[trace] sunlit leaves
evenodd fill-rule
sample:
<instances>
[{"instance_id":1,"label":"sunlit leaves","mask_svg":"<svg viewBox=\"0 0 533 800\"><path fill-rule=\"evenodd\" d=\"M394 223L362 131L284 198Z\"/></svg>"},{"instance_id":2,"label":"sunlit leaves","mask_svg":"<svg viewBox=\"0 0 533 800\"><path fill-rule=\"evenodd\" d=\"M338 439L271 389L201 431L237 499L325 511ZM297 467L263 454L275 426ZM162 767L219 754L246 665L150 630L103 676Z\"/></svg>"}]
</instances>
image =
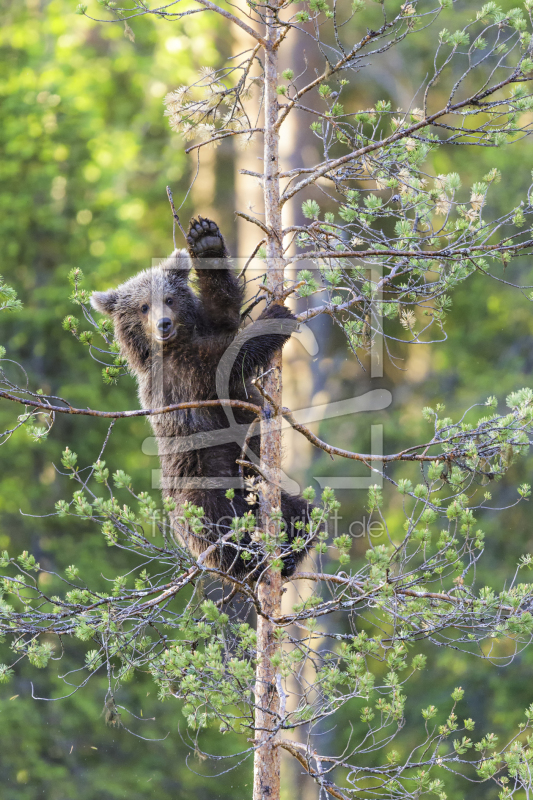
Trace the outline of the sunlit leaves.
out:
<instances>
[{"instance_id":1,"label":"sunlit leaves","mask_svg":"<svg viewBox=\"0 0 533 800\"><path fill-rule=\"evenodd\" d=\"M20 310L22 306L21 301L17 299L17 295L15 290L4 282L0 275L0 311L13 311Z\"/></svg>"},{"instance_id":2,"label":"sunlit leaves","mask_svg":"<svg viewBox=\"0 0 533 800\"><path fill-rule=\"evenodd\" d=\"M302 205L302 212L306 218L310 219L317 218L320 212L320 207L316 201L312 200L306 200Z\"/></svg>"}]
</instances>

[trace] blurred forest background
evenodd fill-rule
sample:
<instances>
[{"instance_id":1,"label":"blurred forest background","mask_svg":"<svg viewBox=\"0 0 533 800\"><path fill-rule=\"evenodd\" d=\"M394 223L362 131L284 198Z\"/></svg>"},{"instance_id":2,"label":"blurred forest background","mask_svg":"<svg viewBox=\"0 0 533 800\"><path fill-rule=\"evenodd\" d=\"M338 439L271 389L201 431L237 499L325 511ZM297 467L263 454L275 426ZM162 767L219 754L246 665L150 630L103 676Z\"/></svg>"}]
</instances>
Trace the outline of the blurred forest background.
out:
<instances>
[{"instance_id":1,"label":"blurred forest background","mask_svg":"<svg viewBox=\"0 0 533 800\"><path fill-rule=\"evenodd\" d=\"M197 155L185 156L183 140L169 131L161 99L170 90L196 79L199 67L216 66L224 55L244 49L212 15L194 15L178 26L145 18L132 25L135 42L124 36L123 25L98 25L74 14L76 3L66 0L3 0L0 33L0 271L25 304L22 313L2 316L0 339L11 358L24 364L31 386L68 398L73 405L120 410L138 407L134 379L124 378L115 388L103 384L100 367L60 324L65 315L79 311L69 300L68 272L76 265L84 270L87 290L104 289L121 281L172 251L172 224L165 189L168 183L180 205L197 170ZM105 726L102 711L107 681L97 675L86 687L57 703L31 699L31 681L38 697L58 698L72 691L57 676L82 662L87 645L81 643L57 666L40 671L24 662L10 685L0 687L0 789L3 800L183 799L222 800L250 795L252 761L204 761L189 747L179 704L159 703L150 677L125 684L115 699L142 720L123 714L124 723L137 735ZM533 319L527 300L516 291L479 276L461 286L448 319L448 340L438 345L398 349L400 369L386 362L384 378L369 380L328 320L314 324L321 351L315 361L293 343L286 353L285 403L294 407L344 399L381 386L392 391L393 403L386 411L331 420L312 428L333 444L368 453L370 423L384 425L385 452L393 452L431 435L420 414L422 407L444 401L451 416L495 393L501 403L512 389L533 385ZM0 547L14 554L26 549L50 569L60 571L75 562L91 584L101 586L106 577L128 572L127 555L110 547L91 525L52 517L55 501L69 496L73 486L54 469L66 444L88 465L96 459L107 429L104 420L62 417L48 440L35 444L22 432L0 449ZM394 748L404 754L421 731L420 708L445 702L456 685L467 690L460 717L473 717L479 730L491 730L504 737L515 728L532 697L533 651L524 652L505 668L506 643L498 643L493 652L497 663L464 657L452 650L430 650L429 667L408 685L407 724ZM246 208L255 188L237 173L242 166L255 170L250 151L235 151L228 139L218 149L202 152L201 170L179 213L184 223L194 214L214 215L235 253L247 255L254 232L237 225L233 211ZM356 76L349 108L368 109L380 98L407 108L424 78L443 19L432 32L416 36ZM457 171L471 183L496 165L504 176L492 198L494 215L500 215L526 193L533 161L533 142L524 141L506 149L441 149L432 166L435 173ZM503 514L486 511L482 520L488 543L477 577L500 588L513 572L519 555L533 548L533 539L527 503ZM109 468L128 471L138 490L149 489L157 459L142 454L141 445L150 430L146 420L137 419L116 424L106 456ZM313 483L313 475L365 475L364 469L311 452L306 441L291 435L286 441L286 472L304 484ZM520 461L493 490L494 508L514 503L517 483L530 479L532 462ZM313 161L317 154L304 122L301 129L286 133L283 144L287 163ZM286 768L283 797L300 800L318 797L293 766ZM364 516L365 492L339 491L343 517L349 522ZM224 754L239 753L240 740L214 732L204 739L205 749ZM496 790L449 783L450 798L496 797ZM347 711L325 738L333 745L345 740L349 724L360 724ZM509 281L533 284L533 269L526 259L514 261ZM8 428L21 410L0 400L0 429ZM405 518L392 504L387 514L393 530ZM367 29L366 11L353 19L354 35ZM447 13L465 18L471 3L463 2ZM355 562L368 545L359 538L352 549ZM295 65L303 59L301 48L292 54Z\"/></svg>"}]
</instances>

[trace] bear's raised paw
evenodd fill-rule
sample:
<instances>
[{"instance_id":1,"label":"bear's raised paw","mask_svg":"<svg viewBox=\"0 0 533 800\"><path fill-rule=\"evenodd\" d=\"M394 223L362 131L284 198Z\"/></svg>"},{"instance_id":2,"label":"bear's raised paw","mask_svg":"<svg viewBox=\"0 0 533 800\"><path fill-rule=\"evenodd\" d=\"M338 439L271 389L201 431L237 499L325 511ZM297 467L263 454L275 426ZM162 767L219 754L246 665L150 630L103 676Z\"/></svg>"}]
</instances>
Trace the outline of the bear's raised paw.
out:
<instances>
[{"instance_id":1,"label":"bear's raised paw","mask_svg":"<svg viewBox=\"0 0 533 800\"><path fill-rule=\"evenodd\" d=\"M208 219L198 217L198 219L192 219L190 223L187 238L187 242L190 255L194 258L219 258L227 256L227 252L223 237L216 223Z\"/></svg>"}]
</instances>

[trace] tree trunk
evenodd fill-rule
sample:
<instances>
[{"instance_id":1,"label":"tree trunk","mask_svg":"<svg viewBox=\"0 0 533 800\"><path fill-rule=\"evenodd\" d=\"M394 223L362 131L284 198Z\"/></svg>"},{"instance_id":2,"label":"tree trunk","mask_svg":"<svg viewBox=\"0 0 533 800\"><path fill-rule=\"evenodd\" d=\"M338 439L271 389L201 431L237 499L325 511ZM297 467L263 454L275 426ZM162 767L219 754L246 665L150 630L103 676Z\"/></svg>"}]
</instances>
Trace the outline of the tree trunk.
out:
<instances>
[{"instance_id":1,"label":"tree trunk","mask_svg":"<svg viewBox=\"0 0 533 800\"><path fill-rule=\"evenodd\" d=\"M279 646L275 638L275 625L263 616L258 616L257 631L257 660L255 698L256 705L255 732L256 743L261 743L255 752L253 800L280 800L280 754L274 731L277 725L280 702L276 684L276 670L271 661ZM266 39L268 43L264 50L265 87L264 102L264 155L263 186L265 205L265 222L270 231L267 237L267 288L274 292L282 292L284 272L278 166L279 136L276 124L278 116L277 87L278 55L273 46L276 33L270 11L266 23ZM264 531L275 533L270 517L271 510L280 507L281 501L279 483L281 468L281 419L266 416L261 422L261 461L271 479L263 491L262 510L262 526ZM263 612L270 618L279 615L281 606L281 573L269 570L256 589ZM281 404L282 378L280 353L271 364L271 369L264 381L264 387L277 404Z\"/></svg>"}]
</instances>

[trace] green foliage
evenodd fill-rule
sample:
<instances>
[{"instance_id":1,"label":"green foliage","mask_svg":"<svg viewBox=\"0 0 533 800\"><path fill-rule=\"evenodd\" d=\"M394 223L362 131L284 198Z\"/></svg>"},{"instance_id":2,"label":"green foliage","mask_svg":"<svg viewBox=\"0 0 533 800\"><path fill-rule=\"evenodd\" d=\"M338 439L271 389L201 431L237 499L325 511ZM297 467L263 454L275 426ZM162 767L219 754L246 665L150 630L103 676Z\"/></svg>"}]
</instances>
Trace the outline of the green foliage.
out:
<instances>
[{"instance_id":1,"label":"green foliage","mask_svg":"<svg viewBox=\"0 0 533 800\"><path fill-rule=\"evenodd\" d=\"M320 212L320 207L316 201L312 200L306 200L302 205L302 212L306 218L311 219L316 219Z\"/></svg>"},{"instance_id":2,"label":"green foliage","mask_svg":"<svg viewBox=\"0 0 533 800\"><path fill-rule=\"evenodd\" d=\"M32 666L42 669L47 666L53 652L53 648L51 644L46 642L42 644L39 644L35 641L33 641L27 651L28 660Z\"/></svg>"},{"instance_id":3,"label":"green foliage","mask_svg":"<svg viewBox=\"0 0 533 800\"><path fill-rule=\"evenodd\" d=\"M0 311L7 311L20 310L22 306L21 301L17 299L17 295L14 289L6 284L0 275Z\"/></svg>"},{"instance_id":4,"label":"green foliage","mask_svg":"<svg viewBox=\"0 0 533 800\"><path fill-rule=\"evenodd\" d=\"M382 536L362 542L342 530L331 534L325 526L341 505L328 488L293 546L296 551L316 532L317 566L325 577L278 624L279 650L273 660L284 689L302 675L313 688L313 703L304 692L283 718L287 728L345 712L355 733L379 742L404 730L408 744L383 754L387 784L394 796L445 795L441 766L454 768L457 755L474 753L470 774L497 781L505 794L507 776L526 781L532 759L525 738L498 749L496 733L471 741L472 720L458 721L470 693L455 688L452 699L424 708L429 747L440 756L426 768L401 772L404 754L417 751L404 725L405 702L427 703L439 690L433 663L423 676L426 653L407 651L453 630L453 663L436 656L436 672L447 679L463 669L460 651L483 653L487 643L499 659L528 644L532 636L531 585L501 580L500 552L489 568L483 566L482 550L498 541L512 550L512 565L531 566L530 554L513 552L524 542L507 542L487 511L489 481L498 506L501 487L512 485L520 504L507 510L505 529L524 530L530 486L515 480L518 458L526 453L533 419L531 389L516 391L512 366L519 358L503 332L508 319L516 320L526 341L530 324L519 303L479 286L476 276L492 271L500 279L521 251L509 246L480 254L475 248L496 241L502 228L517 246L530 235L531 214L525 183L502 211L494 191L500 173L493 163L494 149L512 138L520 115L531 110L531 95L523 82L501 93L489 124L473 104L455 140L468 145L467 120L484 146L479 173L457 148L438 145L436 128L420 125L426 113L413 107L392 113L389 99L364 100L356 114L337 75L317 89L328 117L311 125L317 135L330 130L335 154L385 141L391 129L397 137L370 151L363 171L334 174L342 205L334 214L327 198L303 202L303 215L313 222L313 240L304 228L297 243L312 251L371 250L363 265L347 261L298 272L300 297L327 292L327 308L345 332L351 348L366 352L381 329L371 320L385 318L392 341L421 339L420 326L428 324L451 337L431 366L457 386L447 418L434 398L450 391L430 372L427 398L415 380L408 384L423 414L391 410L387 441L424 441L424 459L416 467L387 465L386 475L401 495L371 487L363 514L382 527ZM24 301L24 308L6 324L6 348L29 363L31 385L91 408L131 407L132 388L120 358L109 320L100 320L94 330L81 330L70 305L84 320L90 291L141 267L152 253L170 249L163 185L181 174L183 158L170 147L150 90L169 73L169 55L150 26L137 31L136 51L117 25L100 30L93 40L60 2L52 4L30 21L17 9L5 34L15 55L4 85L6 132L3 141L8 213L0 225L8 278ZM202 583L186 580L195 563L174 539L166 518L177 506L136 487L150 487L152 463L131 444L146 436L144 422L124 421L113 430L104 458L101 443L107 429L62 420L55 440L46 439L49 415L25 411L17 421L30 435L8 451L15 475L1 475L1 547L18 544L13 560L4 550L0 621L8 637L23 619L26 634L13 645L17 668L55 666L58 636L76 649L65 657L105 694L111 674L114 691L140 704L148 670L162 698L179 698L191 734L250 733L256 650L255 630L205 596ZM238 545L248 533L274 570L283 568L277 550L284 540L279 512L273 511L276 534L266 539L253 512L232 519L230 532ZM470 22L453 33L443 32L437 62L493 47L490 30ZM528 53L523 12L489 3L480 14ZM40 752L37 725L27 724L23 748L4 736L8 762ZM205 534L204 509L190 504L179 510L182 522L195 535ZM121 784L97 780L90 792L122 797L129 770L116 767ZM505 176L501 192L523 172L503 148L496 156ZM357 23L370 32L379 28L366 16L382 9L356 0ZM421 23L415 4L405 3L398 13L409 34ZM493 396L479 413L474 404L496 389L498 397L508 394L506 412L497 415ZM18 514L20 505L38 512L55 504L58 515L29 521ZM312 3L294 19L333 14L325 2ZM67 503L68 483L48 468L59 460L77 488ZM149 759L144 744L131 758L147 781ZM0 296L4 309L20 307L16 294L2 282ZM172 68L191 73L190 54L176 49ZM166 779L183 745L174 735L171 758L159 769ZM333 612L348 612L338 631L321 623ZM482 590L473 581L484 569L499 576ZM63 774L54 781L54 793L76 794ZM2 709L10 734L16 728L8 700ZM381 285L368 268L378 267L393 280ZM103 362L104 393L97 366L90 371L90 355ZM507 713L506 686L492 691ZM334 394L343 381L340 368L330 383ZM465 296L460 285L468 278L477 289ZM11 676L12 666L0 666L0 682ZM510 56L497 44L492 55L511 60ZM529 58L521 59L520 75L530 72ZM53 64L46 49L58 40ZM42 304L33 288L38 274ZM55 680L44 673L51 695ZM483 375L471 352L486 366ZM74 287L67 302L66 280ZM416 689L407 695L408 677ZM314 490L303 493L311 504Z\"/></svg>"}]
</instances>

